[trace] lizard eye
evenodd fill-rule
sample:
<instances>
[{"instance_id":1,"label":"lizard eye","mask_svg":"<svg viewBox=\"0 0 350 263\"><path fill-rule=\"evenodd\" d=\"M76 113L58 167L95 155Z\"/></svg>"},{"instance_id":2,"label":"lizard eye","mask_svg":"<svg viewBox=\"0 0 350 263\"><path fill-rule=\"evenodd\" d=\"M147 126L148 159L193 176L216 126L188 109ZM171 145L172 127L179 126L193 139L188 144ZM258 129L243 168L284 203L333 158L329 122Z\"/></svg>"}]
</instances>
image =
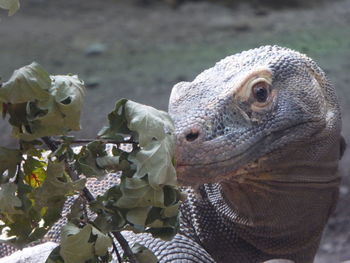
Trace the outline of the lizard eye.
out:
<instances>
[{"instance_id":1,"label":"lizard eye","mask_svg":"<svg viewBox=\"0 0 350 263\"><path fill-rule=\"evenodd\" d=\"M267 83L263 81L262 81L253 85L252 90L253 95L257 102L261 103L265 103L267 100L270 94L271 86Z\"/></svg>"}]
</instances>

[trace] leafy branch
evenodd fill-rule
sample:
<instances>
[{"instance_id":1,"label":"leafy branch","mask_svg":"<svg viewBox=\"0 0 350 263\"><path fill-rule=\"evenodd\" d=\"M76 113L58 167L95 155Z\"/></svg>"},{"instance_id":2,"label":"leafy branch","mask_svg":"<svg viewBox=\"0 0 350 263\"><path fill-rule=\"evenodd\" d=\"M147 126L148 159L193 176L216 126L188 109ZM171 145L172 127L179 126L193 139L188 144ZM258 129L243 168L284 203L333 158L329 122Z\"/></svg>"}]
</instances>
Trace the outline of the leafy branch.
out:
<instances>
[{"instance_id":1,"label":"leafy branch","mask_svg":"<svg viewBox=\"0 0 350 263\"><path fill-rule=\"evenodd\" d=\"M20 7L20 5L19 0L0 0L0 8L2 8L8 10L8 15L11 16L17 12Z\"/></svg>"},{"instance_id":2,"label":"leafy branch","mask_svg":"<svg viewBox=\"0 0 350 263\"><path fill-rule=\"evenodd\" d=\"M70 130L80 130L80 115L84 92L83 82L76 76L50 76L38 63L33 63L14 72L10 79L0 87L0 110L12 127L12 136L20 140L20 149L0 148L0 242L10 244L20 248L44 237L61 216L62 212L70 209L64 204L68 197L76 196L67 216L69 222L61 228L61 243L51 254L47 262L83 263L87 261L100 262L110 262L112 258L111 251L112 245L117 258L121 260L115 240L124 251L124 257L130 262L157 262L155 256L144 247L136 243L130 248L121 231L130 230L136 233L149 233L156 237L168 240L175 235L179 228L178 215L181 194L177 186L174 164L174 129L172 121L167 113L124 99L118 101L114 109L108 116L108 125L99 132L96 140L78 139L68 135ZM113 186L91 193L85 182L91 178L114 182ZM120 173L118 179L110 175ZM45 151L45 145L49 148L50 152ZM77 144L82 147L72 147Z\"/></svg>"}]
</instances>

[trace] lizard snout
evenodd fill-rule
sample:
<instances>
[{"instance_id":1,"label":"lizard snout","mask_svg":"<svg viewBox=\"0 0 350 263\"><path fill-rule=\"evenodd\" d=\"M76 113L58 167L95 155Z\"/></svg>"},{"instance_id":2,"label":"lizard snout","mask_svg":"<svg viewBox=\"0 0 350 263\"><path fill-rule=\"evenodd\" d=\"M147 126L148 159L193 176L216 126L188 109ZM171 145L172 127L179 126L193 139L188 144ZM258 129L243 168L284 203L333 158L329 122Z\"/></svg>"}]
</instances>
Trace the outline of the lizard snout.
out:
<instances>
[{"instance_id":1,"label":"lizard snout","mask_svg":"<svg viewBox=\"0 0 350 263\"><path fill-rule=\"evenodd\" d=\"M177 137L176 150L176 156L177 162L180 166L181 165L185 163L190 163L191 161L198 153L197 149L201 145L204 134L202 130L197 125L195 126L186 127L181 129L178 128L176 133Z\"/></svg>"},{"instance_id":2,"label":"lizard snout","mask_svg":"<svg viewBox=\"0 0 350 263\"><path fill-rule=\"evenodd\" d=\"M189 142L195 141L197 138L198 140L198 138L200 134L200 130L196 128L192 128L189 133L188 132L185 136L186 141Z\"/></svg>"}]
</instances>

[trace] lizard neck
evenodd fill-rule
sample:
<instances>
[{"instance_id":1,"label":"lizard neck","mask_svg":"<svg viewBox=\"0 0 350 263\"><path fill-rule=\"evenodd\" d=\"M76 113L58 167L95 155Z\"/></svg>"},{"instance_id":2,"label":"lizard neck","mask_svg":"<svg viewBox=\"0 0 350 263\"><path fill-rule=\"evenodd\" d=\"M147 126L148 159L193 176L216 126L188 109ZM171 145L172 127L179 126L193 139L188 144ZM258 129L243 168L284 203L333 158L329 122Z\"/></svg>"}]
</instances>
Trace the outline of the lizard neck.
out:
<instances>
[{"instance_id":1,"label":"lizard neck","mask_svg":"<svg viewBox=\"0 0 350 263\"><path fill-rule=\"evenodd\" d=\"M225 224L233 226L238 235L267 255L297 255L311 261L318 247L324 226L335 205L338 195L339 178L337 175L331 176L327 182L322 181L319 176L313 181L305 182L304 178L314 178L307 175L299 169L299 173L293 175L293 170L288 170L288 178L297 178L297 180L283 181L266 180L266 174L251 174L242 179L233 178L216 184L208 184L204 186L208 197L219 215L224 220ZM273 178L283 178L283 174L275 173Z\"/></svg>"}]
</instances>

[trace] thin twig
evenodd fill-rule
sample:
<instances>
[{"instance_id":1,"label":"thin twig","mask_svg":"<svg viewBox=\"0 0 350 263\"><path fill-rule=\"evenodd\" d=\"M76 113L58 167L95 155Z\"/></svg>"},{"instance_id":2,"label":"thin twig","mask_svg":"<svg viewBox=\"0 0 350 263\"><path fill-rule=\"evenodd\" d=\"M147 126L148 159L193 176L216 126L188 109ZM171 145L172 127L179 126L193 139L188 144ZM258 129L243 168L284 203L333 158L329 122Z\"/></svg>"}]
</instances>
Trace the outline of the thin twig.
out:
<instances>
[{"instance_id":1,"label":"thin twig","mask_svg":"<svg viewBox=\"0 0 350 263\"><path fill-rule=\"evenodd\" d=\"M84 144L89 143L95 141L99 141L104 143L117 144L117 145L124 144L129 144L138 145L139 143L131 139L116 141L118 140L105 139L101 139L98 138L94 139L77 139L69 140L67 141L73 144ZM64 140L60 139L59 140L55 140L55 142L57 142L61 143L65 142Z\"/></svg>"},{"instance_id":2,"label":"thin twig","mask_svg":"<svg viewBox=\"0 0 350 263\"><path fill-rule=\"evenodd\" d=\"M135 257L135 256L132 251L128 243L121 233L119 232L112 232L112 233L117 240L118 242L121 246L128 258L130 263L139 263L139 262Z\"/></svg>"},{"instance_id":3,"label":"thin twig","mask_svg":"<svg viewBox=\"0 0 350 263\"><path fill-rule=\"evenodd\" d=\"M116 242L112 242L113 250L115 251L117 258L118 262L121 263L122 263L122 259L119 252L117 247L115 243ZM108 236L113 240L113 238L109 232Z\"/></svg>"}]
</instances>

